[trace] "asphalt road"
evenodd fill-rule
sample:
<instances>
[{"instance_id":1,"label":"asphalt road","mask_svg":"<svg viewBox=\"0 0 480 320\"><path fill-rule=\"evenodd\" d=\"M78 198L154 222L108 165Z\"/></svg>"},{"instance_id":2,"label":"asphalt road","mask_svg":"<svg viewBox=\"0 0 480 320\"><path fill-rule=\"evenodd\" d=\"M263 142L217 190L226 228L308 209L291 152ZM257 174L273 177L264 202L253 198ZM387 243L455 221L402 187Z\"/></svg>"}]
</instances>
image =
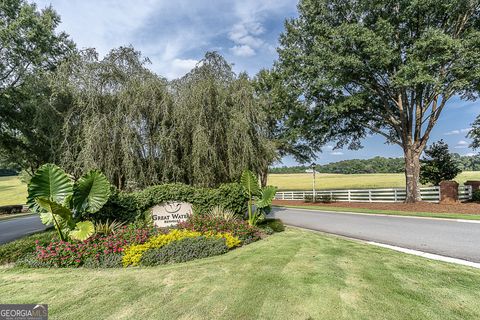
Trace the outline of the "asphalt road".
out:
<instances>
[{"instance_id":1,"label":"asphalt road","mask_svg":"<svg viewBox=\"0 0 480 320\"><path fill-rule=\"evenodd\" d=\"M282 219L286 224L299 227L331 233L353 238L397 246L475 262L480 262L480 223L473 223L442 219L431 219L391 216L366 215L342 213L335 213L310 210L301 210L289 208L274 208L270 215Z\"/></svg>"},{"instance_id":2,"label":"asphalt road","mask_svg":"<svg viewBox=\"0 0 480 320\"><path fill-rule=\"evenodd\" d=\"M29 234L40 231L45 230L46 226L42 224L38 215L30 215L32 216L27 216L5 220L0 220L0 244L6 243Z\"/></svg>"},{"instance_id":3,"label":"asphalt road","mask_svg":"<svg viewBox=\"0 0 480 320\"><path fill-rule=\"evenodd\" d=\"M480 262L480 223L463 222L452 220L430 219L393 216L384 216L326 212L310 210L302 210L287 208L274 208L270 216L282 219L286 224L363 240L371 241L462 259L475 262ZM45 229L38 216L35 215L0 221L0 244L8 242L34 232L40 231Z\"/></svg>"}]
</instances>

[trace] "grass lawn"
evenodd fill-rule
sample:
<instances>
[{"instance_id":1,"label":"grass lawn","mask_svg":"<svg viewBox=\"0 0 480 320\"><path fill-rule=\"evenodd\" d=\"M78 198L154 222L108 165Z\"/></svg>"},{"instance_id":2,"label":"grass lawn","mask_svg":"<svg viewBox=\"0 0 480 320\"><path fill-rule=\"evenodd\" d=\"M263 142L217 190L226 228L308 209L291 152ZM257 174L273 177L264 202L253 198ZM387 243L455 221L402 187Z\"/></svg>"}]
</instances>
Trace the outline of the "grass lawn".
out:
<instances>
[{"instance_id":1,"label":"grass lawn","mask_svg":"<svg viewBox=\"0 0 480 320\"><path fill-rule=\"evenodd\" d=\"M0 177L0 206L9 205L22 204L26 204L27 188L26 184L22 183L17 176L10 176L6 177Z\"/></svg>"},{"instance_id":2,"label":"grass lawn","mask_svg":"<svg viewBox=\"0 0 480 320\"><path fill-rule=\"evenodd\" d=\"M480 319L480 270L429 260L310 231L288 228L286 232L278 234L221 256L181 264L157 267L103 270L73 269L22 269L7 267L0 268L0 302L5 303L49 303L50 319Z\"/></svg>"},{"instance_id":3,"label":"grass lawn","mask_svg":"<svg viewBox=\"0 0 480 320\"><path fill-rule=\"evenodd\" d=\"M403 173L393 174L394 173L386 174L316 174L316 189L343 189L382 188L405 187L405 177ZM312 174L304 173L300 174L270 174L268 177L268 184L277 186L281 190L310 190L312 187ZM480 180L480 171L467 171L460 174L455 180L461 184L468 180Z\"/></svg>"},{"instance_id":4,"label":"grass lawn","mask_svg":"<svg viewBox=\"0 0 480 320\"><path fill-rule=\"evenodd\" d=\"M360 208L346 207L341 207L323 206L319 205L317 206L287 205L283 205L283 204L277 207L282 207L315 210L329 211L336 212L350 212L370 214L380 214L387 215L408 216L427 217L436 218L456 219L471 220L480 220L480 214L473 214L451 213L443 213L421 212L413 212L394 210L380 210Z\"/></svg>"}]
</instances>

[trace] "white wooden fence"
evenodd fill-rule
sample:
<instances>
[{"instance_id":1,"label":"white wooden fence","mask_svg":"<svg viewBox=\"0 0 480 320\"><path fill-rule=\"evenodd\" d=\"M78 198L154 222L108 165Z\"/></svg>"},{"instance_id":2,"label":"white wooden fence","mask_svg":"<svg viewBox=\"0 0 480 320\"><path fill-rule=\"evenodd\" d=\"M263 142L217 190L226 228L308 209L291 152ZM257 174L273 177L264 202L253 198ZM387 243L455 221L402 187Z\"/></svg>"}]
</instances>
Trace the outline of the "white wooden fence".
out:
<instances>
[{"instance_id":1,"label":"white wooden fence","mask_svg":"<svg viewBox=\"0 0 480 320\"><path fill-rule=\"evenodd\" d=\"M397 188L390 188L388 189L366 189L344 190L315 190L316 197L321 199L324 197L328 199L333 199L333 201L346 202L404 202L406 195L405 189ZM303 200L307 197L313 198L313 190L307 191L280 191L276 193L275 199L280 200ZM422 200L429 202L439 202L440 196L440 189L437 185L433 187L426 187L420 188ZM471 186L459 186L459 200L464 201L471 199L472 195L472 191Z\"/></svg>"}]
</instances>

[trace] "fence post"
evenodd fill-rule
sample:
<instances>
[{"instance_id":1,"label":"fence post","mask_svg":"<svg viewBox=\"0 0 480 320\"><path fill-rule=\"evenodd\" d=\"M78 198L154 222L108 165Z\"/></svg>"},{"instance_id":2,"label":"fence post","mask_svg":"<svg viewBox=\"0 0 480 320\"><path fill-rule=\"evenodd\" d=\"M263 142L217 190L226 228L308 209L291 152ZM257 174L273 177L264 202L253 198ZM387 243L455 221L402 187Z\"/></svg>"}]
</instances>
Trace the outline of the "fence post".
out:
<instances>
[{"instance_id":1,"label":"fence post","mask_svg":"<svg viewBox=\"0 0 480 320\"><path fill-rule=\"evenodd\" d=\"M398 201L397 196L397 189L394 189L394 202L397 202Z\"/></svg>"},{"instance_id":2,"label":"fence post","mask_svg":"<svg viewBox=\"0 0 480 320\"><path fill-rule=\"evenodd\" d=\"M348 190L348 202L351 202L351 192L352 191Z\"/></svg>"},{"instance_id":3,"label":"fence post","mask_svg":"<svg viewBox=\"0 0 480 320\"><path fill-rule=\"evenodd\" d=\"M372 202L371 195L371 190L368 190L369 200L369 202Z\"/></svg>"},{"instance_id":4,"label":"fence post","mask_svg":"<svg viewBox=\"0 0 480 320\"><path fill-rule=\"evenodd\" d=\"M284 200L285 200L285 194L283 191L281 194L281 199Z\"/></svg>"}]
</instances>

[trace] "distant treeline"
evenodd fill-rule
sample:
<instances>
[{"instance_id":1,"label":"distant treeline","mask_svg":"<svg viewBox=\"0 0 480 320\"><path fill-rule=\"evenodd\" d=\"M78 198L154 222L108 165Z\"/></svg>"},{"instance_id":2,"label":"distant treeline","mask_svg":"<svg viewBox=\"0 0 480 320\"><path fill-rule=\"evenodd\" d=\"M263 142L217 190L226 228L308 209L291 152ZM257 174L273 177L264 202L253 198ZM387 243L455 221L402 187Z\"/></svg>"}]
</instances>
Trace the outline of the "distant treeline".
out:
<instances>
[{"instance_id":1,"label":"distant treeline","mask_svg":"<svg viewBox=\"0 0 480 320\"><path fill-rule=\"evenodd\" d=\"M360 173L404 173L404 158L387 158L378 156L370 159L359 159L345 160L316 166L316 170L321 173L357 174ZM462 171L480 171L480 156L461 156L458 154L453 154L454 158L457 160ZM269 173L305 173L305 171L312 168L308 165L302 165L300 166L293 166L289 167L285 166L281 167L270 168Z\"/></svg>"},{"instance_id":2,"label":"distant treeline","mask_svg":"<svg viewBox=\"0 0 480 320\"><path fill-rule=\"evenodd\" d=\"M16 175L19 173L16 170L12 169L6 169L0 168L0 176L9 176Z\"/></svg>"}]
</instances>

